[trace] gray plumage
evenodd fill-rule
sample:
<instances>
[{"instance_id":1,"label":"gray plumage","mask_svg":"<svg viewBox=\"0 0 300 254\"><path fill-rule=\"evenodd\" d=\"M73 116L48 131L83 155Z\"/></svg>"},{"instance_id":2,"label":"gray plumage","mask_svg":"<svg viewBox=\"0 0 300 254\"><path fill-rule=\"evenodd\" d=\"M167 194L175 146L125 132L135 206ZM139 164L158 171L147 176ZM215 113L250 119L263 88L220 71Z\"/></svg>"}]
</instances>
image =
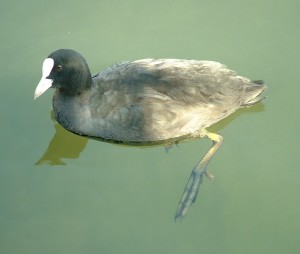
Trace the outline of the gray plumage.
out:
<instances>
[{"instance_id":1,"label":"gray plumage","mask_svg":"<svg viewBox=\"0 0 300 254\"><path fill-rule=\"evenodd\" d=\"M169 59L145 59L141 60L119 63L93 76L90 89L80 91L71 96L62 89L57 89L53 101L53 105L56 118L60 124L70 131L82 135L129 144L134 143L162 143L166 140L180 140L201 129L209 126L229 115L241 107L248 106L261 100L258 96L265 90L265 86L259 83L255 83L246 78L236 75L234 71L228 69L222 64L211 61L204 61ZM62 83L55 86L63 86ZM59 53L55 52L52 57ZM85 74L78 71L80 75Z\"/></svg>"}]
</instances>

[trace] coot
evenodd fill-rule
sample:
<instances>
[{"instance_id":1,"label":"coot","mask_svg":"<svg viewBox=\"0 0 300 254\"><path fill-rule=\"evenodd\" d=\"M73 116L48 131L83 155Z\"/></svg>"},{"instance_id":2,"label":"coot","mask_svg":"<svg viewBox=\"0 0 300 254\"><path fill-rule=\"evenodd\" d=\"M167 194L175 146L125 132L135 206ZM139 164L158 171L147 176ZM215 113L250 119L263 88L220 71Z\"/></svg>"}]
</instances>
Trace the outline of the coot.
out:
<instances>
[{"instance_id":1,"label":"coot","mask_svg":"<svg viewBox=\"0 0 300 254\"><path fill-rule=\"evenodd\" d=\"M208 163L221 145L223 137L215 133L208 132L206 128L226 117L241 107L247 107L259 102L265 97L258 97L266 88L262 80L252 81L237 74L220 63L212 61L205 61L170 59L145 59L134 61L127 61L116 64L97 74L92 77L85 59L76 51L68 49L59 49L50 54L43 62L42 77L35 91L34 98L38 97L51 87L56 89L53 98L53 108L56 120L66 129L77 134L109 142L134 145L170 144L184 139L207 138L213 140L213 145L201 160L195 166L185 188L176 213L175 220L185 216L190 206L195 200L204 175L213 180L213 176L207 170Z\"/></svg>"}]
</instances>

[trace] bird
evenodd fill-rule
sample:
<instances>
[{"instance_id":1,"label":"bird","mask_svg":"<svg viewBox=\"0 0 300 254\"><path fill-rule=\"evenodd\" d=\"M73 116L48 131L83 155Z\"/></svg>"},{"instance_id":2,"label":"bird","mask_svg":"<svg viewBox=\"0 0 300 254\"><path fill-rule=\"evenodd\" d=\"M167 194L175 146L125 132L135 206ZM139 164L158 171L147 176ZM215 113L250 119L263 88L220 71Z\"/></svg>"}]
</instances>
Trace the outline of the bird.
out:
<instances>
[{"instance_id":1,"label":"bird","mask_svg":"<svg viewBox=\"0 0 300 254\"><path fill-rule=\"evenodd\" d=\"M195 201L204 176L213 181L214 177L208 170L208 165L212 158L223 142L223 137L217 133L209 132L207 128L223 119L242 107L249 107L262 101L266 97L260 96L267 88L262 80L253 80L237 75L235 71L216 61L175 59L154 59L150 58L132 61L125 61L115 64L92 76L86 60L80 53L71 49L58 49L53 52L43 61L42 72L42 77L34 92L34 100L51 87L55 89L52 102L55 120L67 130L78 135L107 142L135 146L144 146L176 144L183 140L205 138L212 140L212 146L193 169L185 187L175 214L175 220L182 219Z\"/></svg>"}]
</instances>

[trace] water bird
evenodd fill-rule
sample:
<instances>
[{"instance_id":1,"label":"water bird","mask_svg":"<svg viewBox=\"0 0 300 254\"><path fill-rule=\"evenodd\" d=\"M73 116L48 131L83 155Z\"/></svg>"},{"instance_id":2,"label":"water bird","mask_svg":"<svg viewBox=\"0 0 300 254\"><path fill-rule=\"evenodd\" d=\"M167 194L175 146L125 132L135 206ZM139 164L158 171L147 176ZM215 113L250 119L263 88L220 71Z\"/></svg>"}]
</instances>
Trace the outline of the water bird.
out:
<instances>
[{"instance_id":1,"label":"water bird","mask_svg":"<svg viewBox=\"0 0 300 254\"><path fill-rule=\"evenodd\" d=\"M36 88L34 95L35 99L41 95L50 87L55 89L52 103L55 117L59 124L69 131L79 135L108 142L136 146L154 145L158 144L167 145L188 139L205 138L212 140L212 146L200 161L194 167L186 185L175 216L176 220L184 217L196 199L199 188L205 175L213 181L213 176L208 170L208 165L213 156L222 144L223 137L216 133L209 132L206 128L218 122L242 107L249 107L264 99L261 95L267 88L261 80L252 80L238 75L219 62L176 59L145 59L120 62L92 76L87 63L82 55L72 49L60 49L53 52L44 60L42 70L42 77Z\"/></svg>"}]
</instances>

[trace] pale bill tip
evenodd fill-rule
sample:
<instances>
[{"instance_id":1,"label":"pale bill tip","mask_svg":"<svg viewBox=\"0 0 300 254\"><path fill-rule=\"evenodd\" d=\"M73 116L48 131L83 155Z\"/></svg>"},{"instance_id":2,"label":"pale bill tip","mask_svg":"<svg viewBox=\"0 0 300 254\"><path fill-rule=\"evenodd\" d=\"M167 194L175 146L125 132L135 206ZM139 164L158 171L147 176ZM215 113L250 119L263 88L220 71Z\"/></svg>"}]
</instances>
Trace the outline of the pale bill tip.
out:
<instances>
[{"instance_id":1,"label":"pale bill tip","mask_svg":"<svg viewBox=\"0 0 300 254\"><path fill-rule=\"evenodd\" d=\"M41 95L49 88L51 87L53 80L44 78L43 76L36 88L34 95L34 99L38 98Z\"/></svg>"}]
</instances>

